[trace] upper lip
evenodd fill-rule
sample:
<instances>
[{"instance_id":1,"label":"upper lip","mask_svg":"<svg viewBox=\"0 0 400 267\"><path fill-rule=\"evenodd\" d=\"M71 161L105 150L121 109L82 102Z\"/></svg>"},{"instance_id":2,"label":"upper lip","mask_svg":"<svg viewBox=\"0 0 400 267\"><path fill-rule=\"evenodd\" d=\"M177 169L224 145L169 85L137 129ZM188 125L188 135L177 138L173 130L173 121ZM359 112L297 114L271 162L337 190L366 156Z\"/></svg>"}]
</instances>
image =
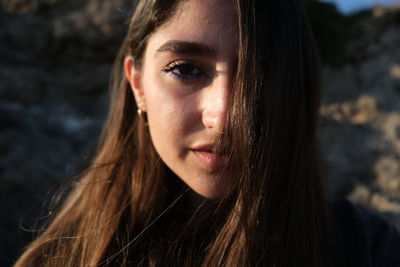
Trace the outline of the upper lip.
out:
<instances>
[{"instance_id":1,"label":"upper lip","mask_svg":"<svg viewBox=\"0 0 400 267\"><path fill-rule=\"evenodd\" d=\"M201 144L195 145L191 147L192 150L201 151L211 152L214 153L214 147L215 147L214 143L207 143L205 144Z\"/></svg>"},{"instance_id":2,"label":"upper lip","mask_svg":"<svg viewBox=\"0 0 400 267\"><path fill-rule=\"evenodd\" d=\"M228 151L226 148L222 148L220 149L216 147L215 143L201 143L203 144L198 144L191 147L190 149L194 151L200 151L217 154L220 155L227 155Z\"/></svg>"}]
</instances>

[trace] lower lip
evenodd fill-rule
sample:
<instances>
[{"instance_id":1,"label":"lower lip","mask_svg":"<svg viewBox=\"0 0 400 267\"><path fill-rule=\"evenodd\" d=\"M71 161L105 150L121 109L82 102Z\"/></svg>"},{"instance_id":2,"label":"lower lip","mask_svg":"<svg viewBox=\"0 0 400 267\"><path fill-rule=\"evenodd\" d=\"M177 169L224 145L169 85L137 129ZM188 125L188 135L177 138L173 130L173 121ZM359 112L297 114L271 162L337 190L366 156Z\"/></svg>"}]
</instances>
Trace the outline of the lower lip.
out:
<instances>
[{"instance_id":1,"label":"lower lip","mask_svg":"<svg viewBox=\"0 0 400 267\"><path fill-rule=\"evenodd\" d=\"M227 166L228 162L228 158L227 156L219 155L216 154L211 152L199 150L192 150L193 152L207 168L212 169L214 170L223 168L223 167Z\"/></svg>"}]
</instances>

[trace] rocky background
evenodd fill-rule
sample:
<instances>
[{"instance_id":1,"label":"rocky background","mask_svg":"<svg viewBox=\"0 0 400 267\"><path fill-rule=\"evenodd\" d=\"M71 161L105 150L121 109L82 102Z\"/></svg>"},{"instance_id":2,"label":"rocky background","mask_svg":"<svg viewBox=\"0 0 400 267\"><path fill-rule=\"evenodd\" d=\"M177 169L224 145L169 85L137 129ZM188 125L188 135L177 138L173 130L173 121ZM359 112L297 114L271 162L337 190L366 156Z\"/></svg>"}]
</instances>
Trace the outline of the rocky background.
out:
<instances>
[{"instance_id":1,"label":"rocky background","mask_svg":"<svg viewBox=\"0 0 400 267\"><path fill-rule=\"evenodd\" d=\"M400 6L389 8L377 7L370 11L349 18L355 28L361 30L361 34L357 34L357 38L348 43L341 67L336 69L326 65L324 69L324 87L321 111L321 117L320 138L326 174L332 195L341 197L345 196L357 204L380 213L400 229Z\"/></svg>"},{"instance_id":2,"label":"rocky background","mask_svg":"<svg viewBox=\"0 0 400 267\"><path fill-rule=\"evenodd\" d=\"M107 109L108 101L107 86L110 69L130 14L129 0L100 1L96 0L0 0L0 266L9 266L21 252L21 248L35 236L36 224L42 220L39 216L45 214L53 195L59 187L85 167L94 149ZM380 213L400 229L400 8L377 8L350 17L342 17L331 4L309 6L311 20L319 42L324 63L324 85L320 137L325 170L331 195L335 197L347 197L362 206Z\"/></svg>"}]
</instances>

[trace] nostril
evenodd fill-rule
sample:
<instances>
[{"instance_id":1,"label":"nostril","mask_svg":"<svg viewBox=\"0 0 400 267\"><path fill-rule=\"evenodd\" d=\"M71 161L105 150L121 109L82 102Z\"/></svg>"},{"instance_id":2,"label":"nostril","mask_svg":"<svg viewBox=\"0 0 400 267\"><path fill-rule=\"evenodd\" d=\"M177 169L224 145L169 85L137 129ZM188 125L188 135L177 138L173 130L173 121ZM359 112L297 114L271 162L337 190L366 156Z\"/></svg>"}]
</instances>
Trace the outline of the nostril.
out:
<instances>
[{"instance_id":1,"label":"nostril","mask_svg":"<svg viewBox=\"0 0 400 267\"><path fill-rule=\"evenodd\" d=\"M204 111L202 121L203 119L203 123L206 128L213 129L220 131L222 128L224 120L224 114L221 112L216 112Z\"/></svg>"}]
</instances>

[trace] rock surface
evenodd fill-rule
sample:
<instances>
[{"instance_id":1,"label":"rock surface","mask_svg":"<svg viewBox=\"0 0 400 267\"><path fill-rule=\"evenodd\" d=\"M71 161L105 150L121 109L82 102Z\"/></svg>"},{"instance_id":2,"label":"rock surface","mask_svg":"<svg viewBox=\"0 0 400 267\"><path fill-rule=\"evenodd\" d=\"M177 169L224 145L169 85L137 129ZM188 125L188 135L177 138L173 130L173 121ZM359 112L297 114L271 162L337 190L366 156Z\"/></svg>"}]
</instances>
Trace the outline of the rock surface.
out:
<instances>
[{"instance_id":1,"label":"rock surface","mask_svg":"<svg viewBox=\"0 0 400 267\"><path fill-rule=\"evenodd\" d=\"M129 1L122 0L108 1L88 0L84 1L72 0L0 0L0 200L3 204L0 208L0 266L9 266L20 253L22 248L35 234L21 229L33 227L39 214L46 210L43 203L48 203L59 187L85 167L96 144L94 136L98 136L106 113L108 102L107 86L110 69L129 17ZM374 10L374 16L361 19L359 23L365 31L364 35L349 47L349 63L341 69L325 67L323 101L320 132L321 150L330 191L333 196L347 197L356 203L380 213L400 229L400 18L400 11L396 9Z\"/></svg>"},{"instance_id":2,"label":"rock surface","mask_svg":"<svg viewBox=\"0 0 400 267\"><path fill-rule=\"evenodd\" d=\"M363 36L349 46L348 56L350 63L340 69L324 68L324 81L323 104L321 108L321 119L320 138L325 167L331 191L334 196L345 196L354 202L369 209L379 212L400 229L400 93L399 89L400 81L400 8L377 8L372 11L373 16L361 19L358 22L364 31Z\"/></svg>"},{"instance_id":3,"label":"rock surface","mask_svg":"<svg viewBox=\"0 0 400 267\"><path fill-rule=\"evenodd\" d=\"M58 191L59 187L85 167L94 148L104 120L108 105L107 84L111 66L125 30L126 20L129 16L129 1L117 0L112 1L48 0L1 0L0 5L0 199L3 204L0 208L0 266L9 266L21 252L21 248L36 234L28 230L34 227L40 216L45 213L54 193Z\"/></svg>"}]
</instances>

